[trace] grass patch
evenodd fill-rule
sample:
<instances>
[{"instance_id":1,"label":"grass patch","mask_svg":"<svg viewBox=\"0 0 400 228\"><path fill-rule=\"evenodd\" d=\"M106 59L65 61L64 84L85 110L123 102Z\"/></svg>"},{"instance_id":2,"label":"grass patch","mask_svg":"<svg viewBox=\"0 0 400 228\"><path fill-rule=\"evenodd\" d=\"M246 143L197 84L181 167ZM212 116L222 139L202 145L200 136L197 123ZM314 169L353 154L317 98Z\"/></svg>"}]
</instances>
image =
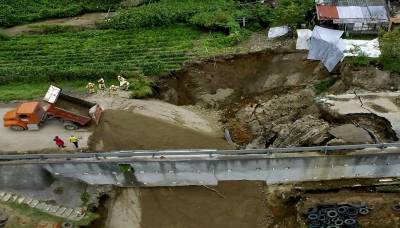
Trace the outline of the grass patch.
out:
<instances>
[{"instance_id":1,"label":"grass patch","mask_svg":"<svg viewBox=\"0 0 400 228\"><path fill-rule=\"evenodd\" d=\"M0 27L8 27L48 18L58 18L69 17L79 15L84 13L106 11L109 9L117 9L120 5L121 0L34 0L2 0L0 3Z\"/></svg>"},{"instance_id":2,"label":"grass patch","mask_svg":"<svg viewBox=\"0 0 400 228\"><path fill-rule=\"evenodd\" d=\"M0 41L7 40L11 39L9 38L11 37L7 34L1 29L0 30Z\"/></svg>"},{"instance_id":3,"label":"grass patch","mask_svg":"<svg viewBox=\"0 0 400 228\"><path fill-rule=\"evenodd\" d=\"M337 78L329 77L329 78L322 80L318 81L315 85L314 83L314 91L315 91L317 95L327 91L332 85L336 82Z\"/></svg>"},{"instance_id":4,"label":"grass patch","mask_svg":"<svg viewBox=\"0 0 400 228\"><path fill-rule=\"evenodd\" d=\"M86 91L85 87L87 83L84 81L68 82L64 82L54 83L47 82L35 83L14 83L11 85L0 85L0 101L5 102L9 102L15 100L26 100L41 99L45 94L49 86L52 84L61 88L65 91L69 93L83 93Z\"/></svg>"},{"instance_id":5,"label":"grass patch","mask_svg":"<svg viewBox=\"0 0 400 228\"><path fill-rule=\"evenodd\" d=\"M400 73L400 29L397 29L390 32L388 32L384 34L380 37L380 42L382 54L380 59L380 63L383 65L384 69L390 71L398 73Z\"/></svg>"}]
</instances>

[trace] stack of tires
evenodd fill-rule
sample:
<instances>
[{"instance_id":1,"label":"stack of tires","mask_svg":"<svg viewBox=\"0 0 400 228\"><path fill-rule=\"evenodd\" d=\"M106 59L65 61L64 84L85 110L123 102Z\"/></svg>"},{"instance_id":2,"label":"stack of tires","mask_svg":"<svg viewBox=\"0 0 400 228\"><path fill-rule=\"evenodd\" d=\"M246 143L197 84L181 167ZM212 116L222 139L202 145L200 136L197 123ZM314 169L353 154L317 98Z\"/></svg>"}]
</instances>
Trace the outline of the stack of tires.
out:
<instances>
[{"instance_id":1,"label":"stack of tires","mask_svg":"<svg viewBox=\"0 0 400 228\"><path fill-rule=\"evenodd\" d=\"M358 216L363 216L369 214L370 210L365 204L361 206L348 204L319 204L314 207L309 208L306 214L309 228L318 228L322 227L331 228L342 228L340 227L349 228L355 228L360 227L358 221Z\"/></svg>"}]
</instances>

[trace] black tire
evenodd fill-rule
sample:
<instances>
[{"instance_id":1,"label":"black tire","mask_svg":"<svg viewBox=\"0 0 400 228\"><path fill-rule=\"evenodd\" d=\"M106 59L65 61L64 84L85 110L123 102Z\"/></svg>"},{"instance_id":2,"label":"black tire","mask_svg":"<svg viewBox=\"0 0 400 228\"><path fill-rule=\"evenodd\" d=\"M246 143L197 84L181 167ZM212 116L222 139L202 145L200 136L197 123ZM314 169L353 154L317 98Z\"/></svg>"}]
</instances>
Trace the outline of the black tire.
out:
<instances>
[{"instance_id":1,"label":"black tire","mask_svg":"<svg viewBox=\"0 0 400 228\"><path fill-rule=\"evenodd\" d=\"M369 214L369 209L367 208L359 208L358 214L359 213L361 215L365 215Z\"/></svg>"},{"instance_id":2,"label":"black tire","mask_svg":"<svg viewBox=\"0 0 400 228\"><path fill-rule=\"evenodd\" d=\"M335 210L330 210L327 212L327 216L330 218L334 218L338 217L338 212Z\"/></svg>"},{"instance_id":3,"label":"black tire","mask_svg":"<svg viewBox=\"0 0 400 228\"><path fill-rule=\"evenodd\" d=\"M73 228L73 223L69 222L63 222L61 226L63 228Z\"/></svg>"},{"instance_id":4,"label":"black tire","mask_svg":"<svg viewBox=\"0 0 400 228\"><path fill-rule=\"evenodd\" d=\"M10 129L14 131L22 131L26 130L22 127L18 125L14 125L10 126Z\"/></svg>"},{"instance_id":5,"label":"black tire","mask_svg":"<svg viewBox=\"0 0 400 228\"><path fill-rule=\"evenodd\" d=\"M400 204L396 204L392 206L392 210L396 212L400 212Z\"/></svg>"},{"instance_id":6,"label":"black tire","mask_svg":"<svg viewBox=\"0 0 400 228\"><path fill-rule=\"evenodd\" d=\"M68 122L64 122L64 128L67 130L77 130L79 128L75 123L67 121Z\"/></svg>"}]
</instances>

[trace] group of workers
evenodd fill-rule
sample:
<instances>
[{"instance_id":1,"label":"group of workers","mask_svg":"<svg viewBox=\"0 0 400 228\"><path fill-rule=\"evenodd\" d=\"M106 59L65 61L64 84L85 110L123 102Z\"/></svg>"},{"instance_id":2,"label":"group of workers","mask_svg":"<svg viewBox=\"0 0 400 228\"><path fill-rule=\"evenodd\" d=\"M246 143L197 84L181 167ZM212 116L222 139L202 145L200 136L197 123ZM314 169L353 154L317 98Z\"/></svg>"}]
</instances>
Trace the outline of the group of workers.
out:
<instances>
[{"instance_id":1,"label":"group of workers","mask_svg":"<svg viewBox=\"0 0 400 228\"><path fill-rule=\"evenodd\" d=\"M59 136L55 136L55 138L53 140L60 149L62 149L66 147L64 142ZM69 138L70 143L74 144L75 148L77 149L79 148L78 141L79 143L79 139L76 136L72 135Z\"/></svg>"},{"instance_id":2,"label":"group of workers","mask_svg":"<svg viewBox=\"0 0 400 228\"><path fill-rule=\"evenodd\" d=\"M117 78L118 80L120 85L119 86L111 85L109 89L109 93L112 94L116 94L118 90L119 89L127 91L129 90L130 83L123 77L120 75L118 75ZM102 78L98 80L98 87L99 91L106 91L107 88L105 82L103 78ZM86 87L88 91L89 94L92 94L96 92L95 89L95 84L91 82L89 82Z\"/></svg>"}]
</instances>

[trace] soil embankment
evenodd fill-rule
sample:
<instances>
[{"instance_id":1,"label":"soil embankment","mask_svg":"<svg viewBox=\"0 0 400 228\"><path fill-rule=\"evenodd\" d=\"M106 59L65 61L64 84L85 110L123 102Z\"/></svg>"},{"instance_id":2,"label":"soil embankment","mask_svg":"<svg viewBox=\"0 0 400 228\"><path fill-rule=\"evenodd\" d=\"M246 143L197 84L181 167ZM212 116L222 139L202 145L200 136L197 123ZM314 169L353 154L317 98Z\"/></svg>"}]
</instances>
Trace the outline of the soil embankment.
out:
<instances>
[{"instance_id":1,"label":"soil embankment","mask_svg":"<svg viewBox=\"0 0 400 228\"><path fill-rule=\"evenodd\" d=\"M232 147L222 138L218 138L189 129L177 126L167 122L127 111L117 110L107 110L103 113L101 121L90 138L89 149L96 151L109 151L135 149L185 149L190 148L203 149L207 148L224 149L231 149Z\"/></svg>"}]
</instances>

